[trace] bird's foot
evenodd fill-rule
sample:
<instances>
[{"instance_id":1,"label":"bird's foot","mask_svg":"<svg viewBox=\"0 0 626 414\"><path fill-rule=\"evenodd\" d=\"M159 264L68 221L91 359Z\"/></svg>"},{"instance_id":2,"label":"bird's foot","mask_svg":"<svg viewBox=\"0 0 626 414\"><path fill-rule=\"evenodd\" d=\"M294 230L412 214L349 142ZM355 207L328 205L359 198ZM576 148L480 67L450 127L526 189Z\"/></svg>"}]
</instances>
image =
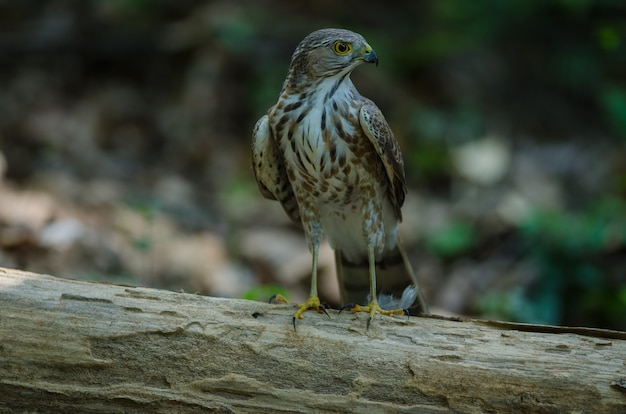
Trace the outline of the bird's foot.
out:
<instances>
[{"instance_id":1,"label":"bird's foot","mask_svg":"<svg viewBox=\"0 0 626 414\"><path fill-rule=\"evenodd\" d=\"M296 329L296 321L303 318L303 313L310 309L316 310L319 314L323 313L330 318L330 317L326 309L326 306L320 303L319 297L315 296L310 296L304 304L299 304L296 312L294 313L292 321L294 329Z\"/></svg>"},{"instance_id":2,"label":"bird's foot","mask_svg":"<svg viewBox=\"0 0 626 414\"><path fill-rule=\"evenodd\" d=\"M400 315L404 315L409 316L409 311L406 309L397 309L389 310L381 308L377 302L378 301L370 301L368 305L364 306L356 304L350 303L343 306L340 312L347 308L351 313L363 312L367 312L369 315L367 322L367 329L369 329L371 322L376 314L381 314L389 316Z\"/></svg>"},{"instance_id":3,"label":"bird's foot","mask_svg":"<svg viewBox=\"0 0 626 414\"><path fill-rule=\"evenodd\" d=\"M296 330L296 321L303 318L303 313L310 309L316 310L319 314L324 314L330 318L325 305L321 303L317 296L313 296L308 298L304 304L299 304L297 310L294 314L292 320L293 326ZM269 300L270 303L282 302L283 303L289 303L281 294L276 294L271 296Z\"/></svg>"}]
</instances>

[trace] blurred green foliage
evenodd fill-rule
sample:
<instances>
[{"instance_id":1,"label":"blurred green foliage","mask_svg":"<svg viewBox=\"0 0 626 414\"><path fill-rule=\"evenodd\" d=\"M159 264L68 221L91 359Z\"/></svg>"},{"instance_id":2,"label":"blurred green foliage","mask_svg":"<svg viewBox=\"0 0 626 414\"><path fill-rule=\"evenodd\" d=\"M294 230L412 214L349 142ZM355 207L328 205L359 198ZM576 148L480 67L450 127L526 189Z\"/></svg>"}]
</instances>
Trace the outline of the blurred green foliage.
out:
<instances>
[{"instance_id":1,"label":"blurred green foliage","mask_svg":"<svg viewBox=\"0 0 626 414\"><path fill-rule=\"evenodd\" d=\"M600 99L601 104L608 120L618 133L622 140L626 142L626 86L621 86L609 85L601 92Z\"/></svg>"},{"instance_id":2,"label":"blurred green foliage","mask_svg":"<svg viewBox=\"0 0 626 414\"><path fill-rule=\"evenodd\" d=\"M594 255L617 249L626 244L626 203L623 199L608 197L577 213L571 213L552 211L539 211L529 217L522 225L520 229L521 234L527 241L528 245L539 254L561 255L574 258L589 255Z\"/></svg>"},{"instance_id":3,"label":"blurred green foliage","mask_svg":"<svg viewBox=\"0 0 626 414\"><path fill-rule=\"evenodd\" d=\"M522 322L553 324L572 323L594 326L599 320L602 325L626 330L626 300L625 266L619 263L618 259L623 256L626 245L626 200L610 197L599 201L584 211L577 213L567 213L555 211L539 211L529 217L520 227L519 232L525 242L532 260L538 265L539 273L531 291L525 292L520 288L504 294L487 294L480 303L482 312Z\"/></svg>"},{"instance_id":4,"label":"blurred green foliage","mask_svg":"<svg viewBox=\"0 0 626 414\"><path fill-rule=\"evenodd\" d=\"M453 258L463 254L476 245L477 241L477 235L473 227L469 223L461 221L456 221L450 223L442 229L432 234L426 241L426 246L435 254L443 258Z\"/></svg>"}]
</instances>

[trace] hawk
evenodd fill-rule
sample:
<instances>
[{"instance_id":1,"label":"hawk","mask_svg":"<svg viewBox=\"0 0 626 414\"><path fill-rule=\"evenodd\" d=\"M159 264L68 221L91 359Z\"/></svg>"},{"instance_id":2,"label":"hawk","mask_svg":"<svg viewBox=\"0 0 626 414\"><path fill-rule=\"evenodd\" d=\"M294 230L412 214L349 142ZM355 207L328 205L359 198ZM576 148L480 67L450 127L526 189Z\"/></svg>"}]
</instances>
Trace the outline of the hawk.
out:
<instances>
[{"instance_id":1,"label":"hawk","mask_svg":"<svg viewBox=\"0 0 626 414\"><path fill-rule=\"evenodd\" d=\"M334 250L342 298L351 312L365 312L369 314L368 327L375 314L408 314L409 307L429 313L406 255L399 242L398 230L406 189L403 161L399 146L381 111L372 101L360 95L350 78L351 71L363 63L378 63L377 54L361 35L344 29L321 29L306 36L293 53L289 69L277 102L257 122L254 128L252 145L253 169L260 191L264 197L279 201L287 214L293 221L302 225L312 258L311 287L309 300L299 306L293 317L293 326L308 308L327 313L317 294L317 270L319 246L325 234Z\"/></svg>"}]
</instances>

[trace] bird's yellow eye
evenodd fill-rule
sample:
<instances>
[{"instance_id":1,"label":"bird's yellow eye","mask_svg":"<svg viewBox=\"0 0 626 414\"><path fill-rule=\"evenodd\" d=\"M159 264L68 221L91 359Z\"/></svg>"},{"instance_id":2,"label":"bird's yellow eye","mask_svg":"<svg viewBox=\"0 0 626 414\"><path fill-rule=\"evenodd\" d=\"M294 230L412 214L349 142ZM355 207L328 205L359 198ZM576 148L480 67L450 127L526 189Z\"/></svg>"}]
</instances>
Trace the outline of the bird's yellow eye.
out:
<instances>
[{"instance_id":1,"label":"bird's yellow eye","mask_svg":"<svg viewBox=\"0 0 626 414\"><path fill-rule=\"evenodd\" d=\"M339 55L345 55L351 52L352 48L350 44L346 42L340 41L338 41L334 43L333 48L334 52Z\"/></svg>"}]
</instances>

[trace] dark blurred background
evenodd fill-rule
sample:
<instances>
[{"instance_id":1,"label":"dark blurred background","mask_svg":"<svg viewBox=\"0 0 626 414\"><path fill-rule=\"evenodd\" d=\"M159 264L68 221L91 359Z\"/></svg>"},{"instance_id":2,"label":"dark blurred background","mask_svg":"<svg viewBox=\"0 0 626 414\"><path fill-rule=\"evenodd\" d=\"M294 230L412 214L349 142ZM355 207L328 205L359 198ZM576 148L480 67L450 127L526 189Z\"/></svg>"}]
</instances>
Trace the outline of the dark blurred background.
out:
<instances>
[{"instance_id":1,"label":"dark blurred background","mask_svg":"<svg viewBox=\"0 0 626 414\"><path fill-rule=\"evenodd\" d=\"M310 257L300 230L289 222L278 203L262 199L253 180L250 158L251 129L256 121L276 100L294 48L307 33L322 27L343 27L362 33L380 56L380 67L362 66L352 75L357 88L381 107L403 148L410 194L404 207L403 236L431 305L441 311L526 322L626 329L626 3L620 0L436 0L381 2L316 0L312 1L78 0L72 1L0 0L0 265L69 277L150 286L205 294L266 300L273 293L284 292L294 301L307 297ZM323 300L339 306L332 253L326 245L321 254Z\"/></svg>"}]
</instances>

